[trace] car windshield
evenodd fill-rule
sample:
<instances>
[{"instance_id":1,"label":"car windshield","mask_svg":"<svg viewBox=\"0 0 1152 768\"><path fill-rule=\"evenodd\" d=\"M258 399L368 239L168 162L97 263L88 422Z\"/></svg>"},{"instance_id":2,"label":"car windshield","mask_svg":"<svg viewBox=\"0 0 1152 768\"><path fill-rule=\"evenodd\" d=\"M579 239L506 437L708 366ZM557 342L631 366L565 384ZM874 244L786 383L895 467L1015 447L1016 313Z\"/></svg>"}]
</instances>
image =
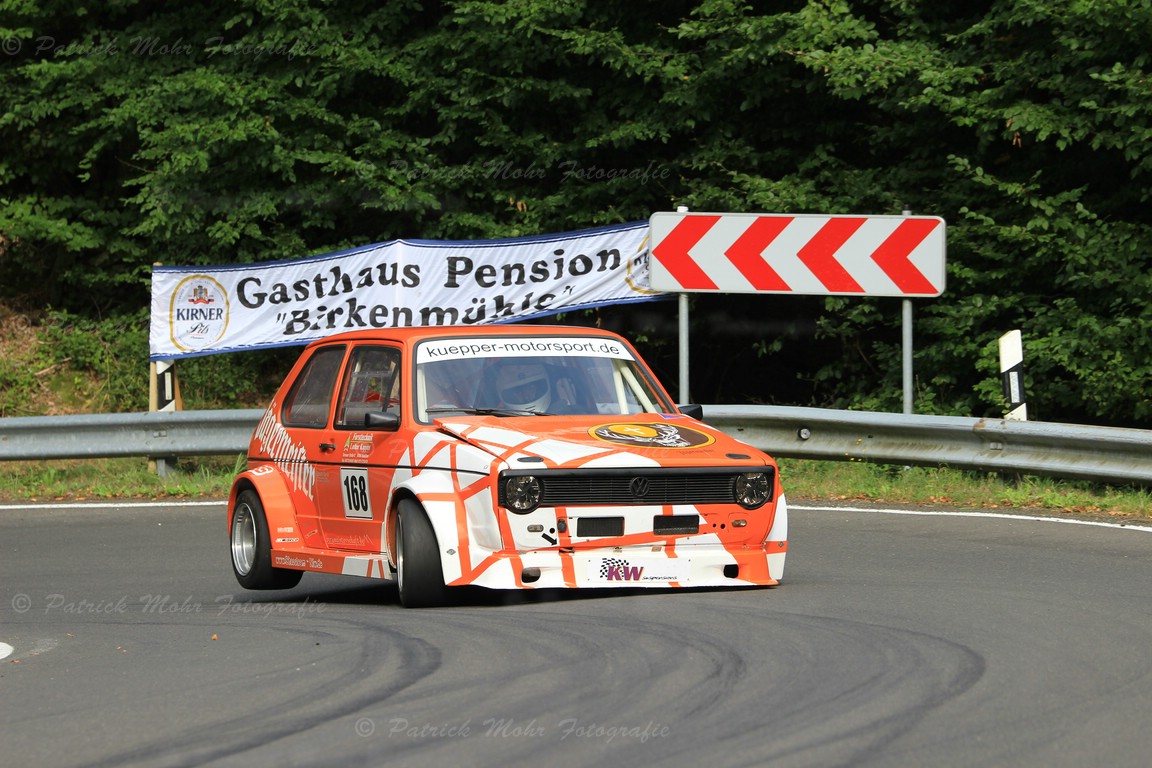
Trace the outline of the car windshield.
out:
<instances>
[{"instance_id":1,"label":"car windshield","mask_svg":"<svg viewBox=\"0 0 1152 768\"><path fill-rule=\"evenodd\" d=\"M637 362L629 349L613 339L577 337L473 337L422 342L416 354L416 416L422 421L463 413L505 415L624 415L640 413L674 412L674 406L656 389L645 367Z\"/></svg>"}]
</instances>

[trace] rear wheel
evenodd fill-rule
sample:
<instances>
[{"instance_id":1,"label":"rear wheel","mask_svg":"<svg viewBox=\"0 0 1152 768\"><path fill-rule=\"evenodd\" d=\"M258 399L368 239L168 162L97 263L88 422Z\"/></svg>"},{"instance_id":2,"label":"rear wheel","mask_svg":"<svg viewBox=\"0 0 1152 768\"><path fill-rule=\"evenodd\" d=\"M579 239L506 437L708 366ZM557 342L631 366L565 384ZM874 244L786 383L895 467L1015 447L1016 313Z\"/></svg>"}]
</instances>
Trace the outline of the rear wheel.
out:
<instances>
[{"instance_id":1,"label":"rear wheel","mask_svg":"<svg viewBox=\"0 0 1152 768\"><path fill-rule=\"evenodd\" d=\"M302 571L274 568L271 559L270 539L265 514L258 494L252 490L245 490L239 494L233 511L230 532L230 544L233 570L238 582L246 589L257 590L290 589L301 581Z\"/></svg>"},{"instance_id":2,"label":"rear wheel","mask_svg":"<svg viewBox=\"0 0 1152 768\"><path fill-rule=\"evenodd\" d=\"M396 541L396 562L398 587L401 603L408 608L431 607L443 605L448 597L435 533L422 507L413 500L402 500L398 506Z\"/></svg>"}]
</instances>

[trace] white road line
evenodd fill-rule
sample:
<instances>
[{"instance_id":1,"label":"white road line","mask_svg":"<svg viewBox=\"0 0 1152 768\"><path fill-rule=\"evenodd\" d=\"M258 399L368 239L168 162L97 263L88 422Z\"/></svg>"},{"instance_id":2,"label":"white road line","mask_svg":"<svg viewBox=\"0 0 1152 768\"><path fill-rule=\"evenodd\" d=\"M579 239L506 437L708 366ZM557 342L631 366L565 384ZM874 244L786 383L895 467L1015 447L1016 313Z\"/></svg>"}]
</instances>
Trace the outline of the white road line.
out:
<instances>
[{"instance_id":1,"label":"white road line","mask_svg":"<svg viewBox=\"0 0 1152 768\"><path fill-rule=\"evenodd\" d=\"M971 517L1058 523L1092 526L1148 532L1152 532L1152 526L1052 517L971 511L950 511L851 507L833 506L818 506L798 505L790 503L789 510L797 509L809 511L834 511L864 513L874 513L902 515Z\"/></svg>"},{"instance_id":2,"label":"white road line","mask_svg":"<svg viewBox=\"0 0 1152 768\"><path fill-rule=\"evenodd\" d=\"M0 660L1 660L12 654L14 650L13 646L0 642Z\"/></svg>"},{"instance_id":3,"label":"white road line","mask_svg":"<svg viewBox=\"0 0 1152 768\"><path fill-rule=\"evenodd\" d=\"M0 511L23 510L107 508L166 508L208 506L226 506L227 502L224 500L214 501L162 501L134 502L118 502L114 501L102 502L83 502L39 504L35 503L17 504L0 504Z\"/></svg>"},{"instance_id":4,"label":"white road line","mask_svg":"<svg viewBox=\"0 0 1152 768\"><path fill-rule=\"evenodd\" d=\"M1058 523L1101 527L1146 532L1152 533L1152 526L1065 518L972 511L951 511L831 506L801 505L789 503L789 509L812 511L832 511L902 515L968 517ZM113 501L102 503L87 502L40 504L0 504L0 511L58 509L115 508L164 508L225 506L227 501L162 501L117 503Z\"/></svg>"}]
</instances>

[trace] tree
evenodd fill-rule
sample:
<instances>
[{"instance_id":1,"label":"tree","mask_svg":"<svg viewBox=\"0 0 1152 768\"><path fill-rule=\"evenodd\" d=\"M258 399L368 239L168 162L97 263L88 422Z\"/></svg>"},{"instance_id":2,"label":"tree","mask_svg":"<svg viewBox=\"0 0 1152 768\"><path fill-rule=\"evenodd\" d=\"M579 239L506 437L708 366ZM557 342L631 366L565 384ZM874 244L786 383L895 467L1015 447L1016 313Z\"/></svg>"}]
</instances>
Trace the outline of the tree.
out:
<instances>
[{"instance_id":1,"label":"tree","mask_svg":"<svg viewBox=\"0 0 1152 768\"><path fill-rule=\"evenodd\" d=\"M949 221L949 285L944 297L915 302L919 402L922 411L996 415L1002 406L995 361L995 338L1014 327L1024 331L1032 413L1051 420L1150 425L1148 307L1150 233L1142 215L1148 194L1150 2L1079 0L962 3L913 0L793 0L763 10L735 0L618 4L571 0L344 3L198 0L177 6L120 0L77 16L72 8L28 0L0 2L0 39L7 62L0 72L0 139L15 149L0 160L0 292L79 311L118 311L143 304L151 263L218 264L289 258L402 237L457 239L516 236L642 219L682 203L696 210L936 214ZM900 401L899 310L892 300L744 296L694 298L694 343L716 356L693 376L700 398L894 409ZM663 337L669 331L645 312L645 328Z\"/></svg>"}]
</instances>

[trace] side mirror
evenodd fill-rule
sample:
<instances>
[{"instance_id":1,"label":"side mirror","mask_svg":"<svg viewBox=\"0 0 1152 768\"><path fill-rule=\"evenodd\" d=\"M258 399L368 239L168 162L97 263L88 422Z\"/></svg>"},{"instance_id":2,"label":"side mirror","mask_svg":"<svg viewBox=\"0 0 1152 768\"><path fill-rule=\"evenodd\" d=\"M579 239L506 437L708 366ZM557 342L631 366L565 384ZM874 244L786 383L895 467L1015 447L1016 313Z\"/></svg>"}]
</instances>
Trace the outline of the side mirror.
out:
<instances>
[{"instance_id":1,"label":"side mirror","mask_svg":"<svg viewBox=\"0 0 1152 768\"><path fill-rule=\"evenodd\" d=\"M400 421L399 415L393 412L387 412L373 411L365 414L365 427L386 431L396 431L399 429Z\"/></svg>"},{"instance_id":2,"label":"side mirror","mask_svg":"<svg viewBox=\"0 0 1152 768\"><path fill-rule=\"evenodd\" d=\"M676 407L680 413L694 419L702 421L703 419L703 409L701 404L678 404Z\"/></svg>"}]
</instances>

